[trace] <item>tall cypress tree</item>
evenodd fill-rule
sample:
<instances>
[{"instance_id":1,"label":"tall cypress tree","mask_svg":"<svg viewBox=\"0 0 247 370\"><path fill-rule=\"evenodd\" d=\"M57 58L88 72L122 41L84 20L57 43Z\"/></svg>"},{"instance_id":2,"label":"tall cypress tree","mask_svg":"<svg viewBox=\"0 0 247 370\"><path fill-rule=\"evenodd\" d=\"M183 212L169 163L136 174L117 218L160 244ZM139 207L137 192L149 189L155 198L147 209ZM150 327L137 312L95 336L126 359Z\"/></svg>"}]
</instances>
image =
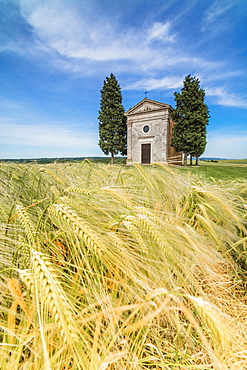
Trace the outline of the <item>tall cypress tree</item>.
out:
<instances>
[{"instance_id":1,"label":"tall cypress tree","mask_svg":"<svg viewBox=\"0 0 247 370\"><path fill-rule=\"evenodd\" d=\"M205 96L205 91L200 88L200 82L198 78L189 75L185 77L183 89L182 88L180 93L175 92L174 94L176 103L176 107L172 113L172 117L175 122L171 144L175 149L177 151L182 151L184 154L184 164L187 165L187 157L190 153L191 156L196 156L196 164L198 164L198 158L204 153L206 146L206 126L208 125L209 117L209 111L207 106L204 102Z\"/></svg>"},{"instance_id":2,"label":"tall cypress tree","mask_svg":"<svg viewBox=\"0 0 247 370\"><path fill-rule=\"evenodd\" d=\"M115 76L111 73L110 77L106 77L103 87L100 92L101 92L101 96L99 116L99 142L98 144L105 155L111 154L111 163L114 164L114 155L116 155L120 152L123 156L127 154L127 127L126 123L127 119L124 114L124 108L122 104L122 99L121 88Z\"/></svg>"}]
</instances>

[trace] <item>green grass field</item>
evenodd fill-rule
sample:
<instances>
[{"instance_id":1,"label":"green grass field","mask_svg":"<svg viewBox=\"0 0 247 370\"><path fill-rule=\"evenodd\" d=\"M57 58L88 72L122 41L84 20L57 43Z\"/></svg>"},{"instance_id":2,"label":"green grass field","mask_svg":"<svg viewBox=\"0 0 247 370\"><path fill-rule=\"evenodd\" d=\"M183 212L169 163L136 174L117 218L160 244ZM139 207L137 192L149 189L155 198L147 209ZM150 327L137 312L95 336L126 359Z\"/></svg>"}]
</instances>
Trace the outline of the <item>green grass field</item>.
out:
<instances>
[{"instance_id":1,"label":"green grass field","mask_svg":"<svg viewBox=\"0 0 247 370\"><path fill-rule=\"evenodd\" d=\"M192 369L239 370L247 369L247 306L246 302L247 234L247 181L243 177L240 182L237 176L211 179L204 169L211 166L214 170L236 166L207 165L185 169L162 166L141 166L107 165L86 160L82 162L39 164L0 163L0 370L174 370Z\"/></svg>"},{"instance_id":2,"label":"green grass field","mask_svg":"<svg viewBox=\"0 0 247 370\"><path fill-rule=\"evenodd\" d=\"M213 179L226 181L227 180L231 181L232 180L242 181L243 180L247 180L247 160L246 159L242 160L220 160L216 162L206 161L199 161L199 166L194 166L180 167L181 172L190 172L195 175L208 179L212 178Z\"/></svg>"}]
</instances>

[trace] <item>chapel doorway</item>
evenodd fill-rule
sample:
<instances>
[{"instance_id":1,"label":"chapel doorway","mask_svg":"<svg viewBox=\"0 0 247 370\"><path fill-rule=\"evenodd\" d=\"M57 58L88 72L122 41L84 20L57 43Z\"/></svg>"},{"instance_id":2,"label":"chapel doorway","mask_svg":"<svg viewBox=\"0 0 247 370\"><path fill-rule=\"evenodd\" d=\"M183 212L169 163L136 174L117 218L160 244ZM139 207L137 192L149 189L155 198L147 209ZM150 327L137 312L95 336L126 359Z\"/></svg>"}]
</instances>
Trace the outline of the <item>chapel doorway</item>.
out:
<instances>
[{"instance_id":1,"label":"chapel doorway","mask_svg":"<svg viewBox=\"0 0 247 370\"><path fill-rule=\"evenodd\" d=\"M147 144L141 144L141 163L144 164L150 164L151 162L151 143Z\"/></svg>"}]
</instances>

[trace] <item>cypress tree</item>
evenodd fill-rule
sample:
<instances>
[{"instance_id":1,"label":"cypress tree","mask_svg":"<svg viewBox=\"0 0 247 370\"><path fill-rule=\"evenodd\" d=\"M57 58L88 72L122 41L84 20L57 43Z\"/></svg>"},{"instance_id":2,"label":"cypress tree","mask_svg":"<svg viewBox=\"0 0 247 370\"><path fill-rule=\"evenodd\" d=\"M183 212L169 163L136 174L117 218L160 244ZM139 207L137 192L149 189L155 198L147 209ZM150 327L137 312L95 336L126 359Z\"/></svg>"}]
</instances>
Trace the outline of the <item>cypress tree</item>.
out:
<instances>
[{"instance_id":1,"label":"cypress tree","mask_svg":"<svg viewBox=\"0 0 247 370\"><path fill-rule=\"evenodd\" d=\"M198 158L204 153L206 146L206 126L208 125L209 117L209 111L207 106L204 102L205 96L205 91L200 88L200 82L198 78L189 75L185 77L183 89L182 88L180 93L175 92L174 94L176 103L176 107L172 113L172 117L175 122L171 144L175 149L177 151L182 151L184 154L184 164L187 165L187 157L190 153L191 156L196 156L196 164L198 164Z\"/></svg>"},{"instance_id":2,"label":"cypress tree","mask_svg":"<svg viewBox=\"0 0 247 370\"><path fill-rule=\"evenodd\" d=\"M111 73L110 77L106 77L101 93L100 109L98 118L99 120L99 145L104 154L108 155L110 152L111 156L111 163L114 164L114 156L120 152L122 156L127 154L127 127L126 123L127 119L124 114L124 108L122 104L122 99L121 88L115 76Z\"/></svg>"}]
</instances>

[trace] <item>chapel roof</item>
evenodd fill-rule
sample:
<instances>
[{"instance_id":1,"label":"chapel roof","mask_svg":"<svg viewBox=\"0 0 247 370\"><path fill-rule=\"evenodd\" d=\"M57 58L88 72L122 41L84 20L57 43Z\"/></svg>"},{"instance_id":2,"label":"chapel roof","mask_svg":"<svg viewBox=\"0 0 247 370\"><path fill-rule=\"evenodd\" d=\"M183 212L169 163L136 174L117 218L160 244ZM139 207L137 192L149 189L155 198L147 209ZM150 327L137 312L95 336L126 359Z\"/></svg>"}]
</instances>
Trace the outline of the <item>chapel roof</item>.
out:
<instances>
[{"instance_id":1,"label":"chapel roof","mask_svg":"<svg viewBox=\"0 0 247 370\"><path fill-rule=\"evenodd\" d=\"M172 107L170 105L160 102L146 98L144 98L144 99L131 108L126 112L125 113L126 116L139 113L142 113L146 111L152 111L168 109L172 109Z\"/></svg>"}]
</instances>

